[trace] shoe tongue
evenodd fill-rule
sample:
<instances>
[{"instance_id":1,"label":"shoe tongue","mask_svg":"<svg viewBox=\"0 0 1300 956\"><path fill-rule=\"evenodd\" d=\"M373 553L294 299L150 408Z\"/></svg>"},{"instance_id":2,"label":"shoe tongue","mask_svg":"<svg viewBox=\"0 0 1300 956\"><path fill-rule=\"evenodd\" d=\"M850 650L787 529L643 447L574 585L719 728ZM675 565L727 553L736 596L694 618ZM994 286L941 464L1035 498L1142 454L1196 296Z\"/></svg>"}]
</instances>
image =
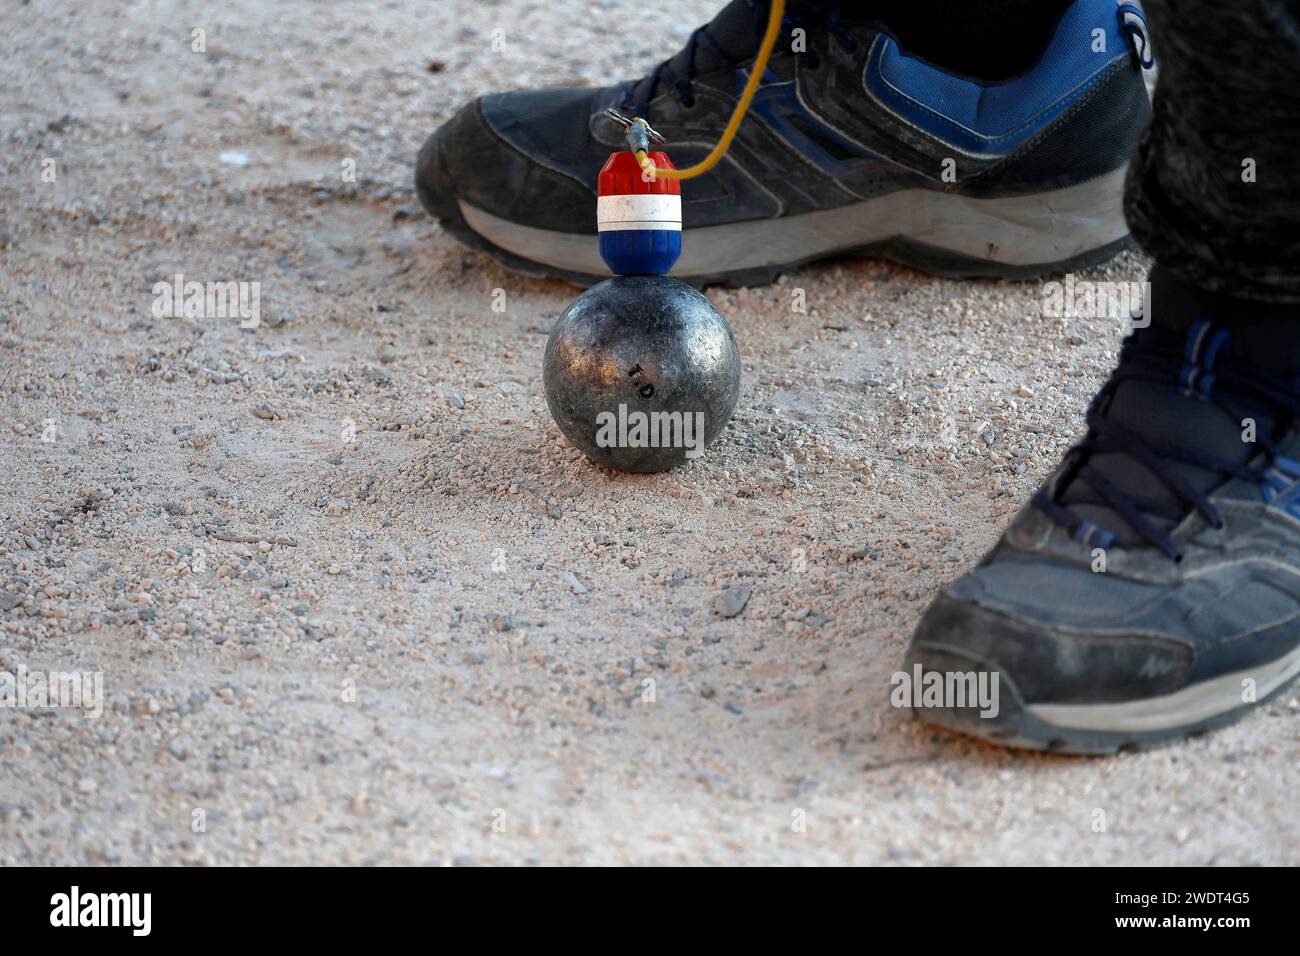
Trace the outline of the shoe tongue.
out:
<instances>
[{"instance_id":1,"label":"shoe tongue","mask_svg":"<svg viewBox=\"0 0 1300 956\"><path fill-rule=\"evenodd\" d=\"M1257 366L1263 374L1294 375L1300 348L1300 324L1293 311L1270 308L1210 294L1189 287L1158 268L1152 270L1148 316L1163 330L1185 337L1195 322L1204 318L1218 327L1231 327L1229 349L1235 364ZM1233 463L1244 463L1254 456L1259 446L1243 440L1244 426L1215 402L1186 395L1179 385L1133 380L1119 386L1103 413L1106 419L1127 427L1155 449L1186 448ZM1168 486L1131 455L1120 453L1092 454L1088 463L1127 496L1137 501L1157 503L1172 514L1186 509ZM1096 498L1098 493L1077 479L1057 498L1078 516L1129 540L1141 540L1139 533L1115 511L1107 506L1076 504L1080 499ZM1164 459L1165 467L1200 492L1208 492L1226 480L1222 472ZM1274 419L1256 416L1256 433L1268 434L1275 425ZM1168 532L1175 522L1144 512L1150 523Z\"/></svg>"},{"instance_id":2,"label":"shoe tongue","mask_svg":"<svg viewBox=\"0 0 1300 956\"><path fill-rule=\"evenodd\" d=\"M743 62L753 57L757 51L760 34L760 17L766 17L766 10L754 8L745 0L733 0L703 28L717 48L705 40L697 42L694 54L694 70L688 61L689 45L672 57L670 64L674 77L678 79L688 75L688 70L698 75L723 68L733 63Z\"/></svg>"},{"instance_id":3,"label":"shoe tongue","mask_svg":"<svg viewBox=\"0 0 1300 956\"><path fill-rule=\"evenodd\" d=\"M751 4L745 0L732 0L704 29L726 56L729 62L742 62L751 58L756 54L767 16L766 5ZM706 43L701 43L697 52L697 71L701 72L724 65Z\"/></svg>"},{"instance_id":4,"label":"shoe tongue","mask_svg":"<svg viewBox=\"0 0 1300 956\"><path fill-rule=\"evenodd\" d=\"M1103 415L1109 420L1126 427L1156 449L1190 448L1219 459L1241 464L1253 456L1256 447L1242 440L1242 426L1216 404L1186 396L1179 387L1144 381L1128 381L1117 389ZM1088 463L1122 493L1136 501L1155 504L1171 514L1186 508L1165 482L1152 473L1132 455L1121 453L1091 454ZM1137 531L1114 510L1106 506L1073 504L1081 499L1098 497L1096 492L1082 481L1075 480L1058 500L1084 519L1130 540L1141 539ZM1164 466L1199 491L1206 492L1224 481L1224 476L1216 471L1165 459ZM1154 525L1167 531L1175 523L1146 512L1144 516ZM1260 431L1272 428L1272 422L1258 421L1257 426Z\"/></svg>"}]
</instances>

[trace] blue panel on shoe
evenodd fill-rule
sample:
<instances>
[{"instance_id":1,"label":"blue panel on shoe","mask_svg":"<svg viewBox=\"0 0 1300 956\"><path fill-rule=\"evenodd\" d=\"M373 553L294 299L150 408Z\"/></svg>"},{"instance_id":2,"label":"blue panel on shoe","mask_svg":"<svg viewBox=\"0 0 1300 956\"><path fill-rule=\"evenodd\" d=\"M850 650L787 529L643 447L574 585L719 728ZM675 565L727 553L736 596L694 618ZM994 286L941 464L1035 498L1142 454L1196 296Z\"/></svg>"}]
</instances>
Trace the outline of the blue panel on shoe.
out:
<instances>
[{"instance_id":1,"label":"blue panel on shoe","mask_svg":"<svg viewBox=\"0 0 1300 956\"><path fill-rule=\"evenodd\" d=\"M1117 60L1132 54L1113 0L1080 0L1067 11L1045 55L1031 71L1008 81L992 84L953 75L903 53L893 39L881 34L874 43L863 74L865 87L892 111L917 128L969 154L985 157L1002 156L1029 140L1081 98L1104 71Z\"/></svg>"},{"instance_id":2,"label":"blue panel on shoe","mask_svg":"<svg viewBox=\"0 0 1300 956\"><path fill-rule=\"evenodd\" d=\"M1294 518L1300 519L1300 485L1292 485L1288 491L1271 498L1265 492L1265 497L1271 506L1284 512Z\"/></svg>"}]
</instances>

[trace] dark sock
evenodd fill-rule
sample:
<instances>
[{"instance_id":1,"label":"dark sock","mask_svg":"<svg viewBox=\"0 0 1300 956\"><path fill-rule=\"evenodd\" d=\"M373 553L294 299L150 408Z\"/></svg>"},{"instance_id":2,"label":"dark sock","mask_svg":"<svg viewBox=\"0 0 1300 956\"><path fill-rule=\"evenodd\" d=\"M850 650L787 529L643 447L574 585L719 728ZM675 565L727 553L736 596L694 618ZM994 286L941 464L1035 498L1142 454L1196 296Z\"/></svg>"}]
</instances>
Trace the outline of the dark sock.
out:
<instances>
[{"instance_id":1,"label":"dark sock","mask_svg":"<svg viewBox=\"0 0 1300 956\"><path fill-rule=\"evenodd\" d=\"M905 51L943 68L983 80L1002 80L1027 71L1038 61L1054 34L1056 23L1075 0L848 0L839 5L845 15L875 20L897 39Z\"/></svg>"},{"instance_id":2,"label":"dark sock","mask_svg":"<svg viewBox=\"0 0 1300 956\"><path fill-rule=\"evenodd\" d=\"M1204 288L1158 263L1150 272L1151 300L1148 313L1153 323L1181 331L1199 318L1232 331L1235 352L1247 363L1270 375L1300 376L1300 305L1255 301Z\"/></svg>"}]
</instances>

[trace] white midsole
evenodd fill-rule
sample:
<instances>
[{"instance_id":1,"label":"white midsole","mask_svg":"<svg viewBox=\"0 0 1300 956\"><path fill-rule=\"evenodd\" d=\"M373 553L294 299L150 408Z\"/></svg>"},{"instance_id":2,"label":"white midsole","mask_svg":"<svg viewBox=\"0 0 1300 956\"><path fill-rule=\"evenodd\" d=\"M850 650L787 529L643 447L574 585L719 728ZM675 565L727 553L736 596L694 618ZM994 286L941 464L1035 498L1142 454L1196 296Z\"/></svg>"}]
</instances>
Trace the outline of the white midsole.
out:
<instances>
[{"instance_id":1,"label":"white midsole","mask_svg":"<svg viewBox=\"0 0 1300 956\"><path fill-rule=\"evenodd\" d=\"M1020 196L982 199L923 189L902 190L843 207L798 215L683 230L683 253L672 273L685 276L710 275L799 262L899 237L972 258L1014 267L1058 263L1122 239L1128 233L1122 210L1123 169L1056 191ZM460 210L470 228L499 247L528 260L577 273L599 275L606 272L595 236L551 231L515 224L460 200Z\"/></svg>"},{"instance_id":2,"label":"white midsole","mask_svg":"<svg viewBox=\"0 0 1300 956\"><path fill-rule=\"evenodd\" d=\"M1265 665L1214 678L1163 696L1119 703L1101 704L1041 704L1026 706L1027 713L1047 723L1063 729L1120 732L1151 732L1190 725L1235 709L1255 700L1261 700L1300 673L1300 646L1287 655ZM1253 691L1247 700L1247 687Z\"/></svg>"}]
</instances>

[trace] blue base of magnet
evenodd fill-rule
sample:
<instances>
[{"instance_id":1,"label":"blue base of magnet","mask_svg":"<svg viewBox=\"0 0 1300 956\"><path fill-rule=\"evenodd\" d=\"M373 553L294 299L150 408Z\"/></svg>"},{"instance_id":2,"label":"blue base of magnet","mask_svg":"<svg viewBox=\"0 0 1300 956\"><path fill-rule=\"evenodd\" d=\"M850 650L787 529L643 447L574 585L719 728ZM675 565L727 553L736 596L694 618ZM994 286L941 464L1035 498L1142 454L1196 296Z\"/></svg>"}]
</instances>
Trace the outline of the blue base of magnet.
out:
<instances>
[{"instance_id":1,"label":"blue base of magnet","mask_svg":"<svg viewBox=\"0 0 1300 956\"><path fill-rule=\"evenodd\" d=\"M601 256L614 275L667 275L681 254L681 232L677 230L619 230L599 232L599 250Z\"/></svg>"}]
</instances>

